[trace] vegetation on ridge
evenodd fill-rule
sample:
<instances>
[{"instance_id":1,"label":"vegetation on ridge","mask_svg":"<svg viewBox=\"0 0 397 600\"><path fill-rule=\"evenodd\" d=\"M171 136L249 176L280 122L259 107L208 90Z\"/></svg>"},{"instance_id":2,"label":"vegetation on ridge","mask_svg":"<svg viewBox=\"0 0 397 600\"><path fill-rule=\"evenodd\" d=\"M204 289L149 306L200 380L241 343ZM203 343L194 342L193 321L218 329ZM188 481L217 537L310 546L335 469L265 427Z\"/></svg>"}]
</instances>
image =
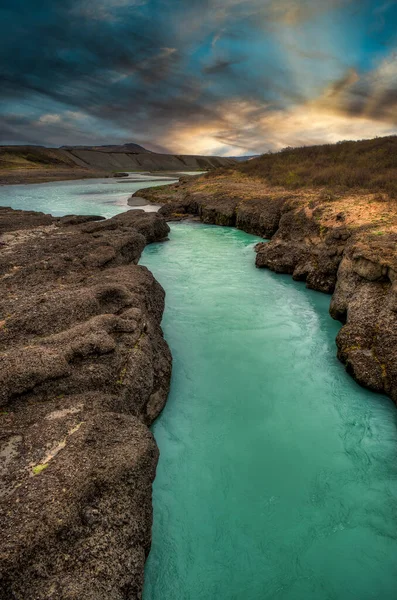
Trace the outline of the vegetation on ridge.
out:
<instances>
[{"instance_id":1,"label":"vegetation on ridge","mask_svg":"<svg viewBox=\"0 0 397 600\"><path fill-rule=\"evenodd\" d=\"M392 136L355 142L351 141L346 141L331 145L314 146L295 148L287 148L278 153L272 154L266 154L236 166L236 170L247 175L266 179L269 184L292 189L307 187L324 187L343 190L364 189L373 192L383 192L389 194L392 198L397 198L397 136Z\"/></svg>"}]
</instances>

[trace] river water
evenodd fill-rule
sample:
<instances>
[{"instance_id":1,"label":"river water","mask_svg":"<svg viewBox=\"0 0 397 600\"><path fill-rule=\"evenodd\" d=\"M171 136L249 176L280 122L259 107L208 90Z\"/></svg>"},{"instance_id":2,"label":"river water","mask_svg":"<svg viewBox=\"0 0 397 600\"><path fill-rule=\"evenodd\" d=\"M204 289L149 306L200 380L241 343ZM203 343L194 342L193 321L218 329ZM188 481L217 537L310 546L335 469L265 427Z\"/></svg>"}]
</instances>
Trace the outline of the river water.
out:
<instances>
[{"instance_id":1,"label":"river water","mask_svg":"<svg viewBox=\"0 0 397 600\"><path fill-rule=\"evenodd\" d=\"M5 185L0 186L0 206L9 206L15 209L34 210L58 216L69 214L100 215L108 218L130 209L127 203L129 197L139 189L161 185L165 185L164 177L134 173L128 178L119 179L115 178L92 179L35 184ZM156 210L158 209L148 206L145 210Z\"/></svg>"},{"instance_id":2,"label":"river water","mask_svg":"<svg viewBox=\"0 0 397 600\"><path fill-rule=\"evenodd\" d=\"M147 246L142 261L153 273L167 291L163 328L174 358L171 393L165 410L152 428L161 453L154 489L153 545L146 569L144 600L394 600L397 596L397 412L390 400L360 388L346 373L336 358L335 337L340 326L328 316L330 297L313 291L287 277L255 269L253 246L258 239L235 229L194 224L174 224L169 242Z\"/></svg>"},{"instance_id":3,"label":"river water","mask_svg":"<svg viewBox=\"0 0 397 600\"><path fill-rule=\"evenodd\" d=\"M335 337L340 326L328 316L329 297L309 290L289 277L255 269L253 247L258 238L234 229L186 223L172 225L170 241L146 247L141 263L150 268L167 292L163 328L175 360L169 402L152 428L161 452L154 488L153 547L146 567L144 600L396 600L397 594L397 411L389 399L359 388L336 359ZM127 198L137 189L154 185L152 181L118 183L112 180L89 180L37 185L0 186L0 205L63 214L101 214L108 217L128 209Z\"/></svg>"}]
</instances>

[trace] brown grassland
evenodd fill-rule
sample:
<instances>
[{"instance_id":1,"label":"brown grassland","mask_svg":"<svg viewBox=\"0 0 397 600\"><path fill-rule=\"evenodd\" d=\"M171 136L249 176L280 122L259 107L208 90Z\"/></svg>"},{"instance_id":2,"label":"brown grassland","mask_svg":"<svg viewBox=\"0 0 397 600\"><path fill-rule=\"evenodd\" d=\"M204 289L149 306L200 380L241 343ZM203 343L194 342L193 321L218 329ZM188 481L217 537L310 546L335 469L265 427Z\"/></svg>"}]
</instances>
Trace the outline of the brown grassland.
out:
<instances>
[{"instance_id":1,"label":"brown grassland","mask_svg":"<svg viewBox=\"0 0 397 600\"><path fill-rule=\"evenodd\" d=\"M330 189L342 191L358 189L363 189L373 192L383 192L397 199L397 136L392 136L356 142L348 141L342 142L332 145L327 145L296 148L287 148L277 154L266 154L238 166L237 170L244 174L265 179L268 183L290 189L298 189L308 187L321 187L325 186Z\"/></svg>"}]
</instances>

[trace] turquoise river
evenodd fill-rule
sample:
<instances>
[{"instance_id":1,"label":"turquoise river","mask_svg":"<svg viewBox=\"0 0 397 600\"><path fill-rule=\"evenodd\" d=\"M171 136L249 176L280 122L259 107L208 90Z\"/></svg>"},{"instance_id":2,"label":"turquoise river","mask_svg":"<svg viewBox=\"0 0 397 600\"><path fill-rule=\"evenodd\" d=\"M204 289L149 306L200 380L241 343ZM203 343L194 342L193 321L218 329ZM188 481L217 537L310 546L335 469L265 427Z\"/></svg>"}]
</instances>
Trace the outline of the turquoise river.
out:
<instances>
[{"instance_id":1,"label":"turquoise river","mask_svg":"<svg viewBox=\"0 0 397 600\"><path fill-rule=\"evenodd\" d=\"M254 245L258 238L234 229L186 223L172 225L169 242L147 246L141 261L158 279L167 292L163 329L175 360L169 402L152 428L161 452L154 488L153 546L146 566L144 600L396 600L397 589L397 411L389 399L359 388L336 359L335 337L340 326L328 316L329 297L306 289L303 283L254 267ZM153 182L116 182L105 180L0 187L0 205L41 210L57 215L69 213L112 215L127 209L128 194Z\"/></svg>"},{"instance_id":2,"label":"turquoise river","mask_svg":"<svg viewBox=\"0 0 397 600\"><path fill-rule=\"evenodd\" d=\"M169 242L146 247L142 262L151 270L167 292L164 332L174 358L172 387L167 406L153 428L161 453L154 489L153 547L146 567L145 600L395 600L397 596L397 436L395 407L388 399L359 388L336 359L335 337L340 326L328 316L329 296L307 290L303 283L295 283L291 278L255 268L253 245L258 239L235 229L195 224L173 224Z\"/></svg>"}]
</instances>

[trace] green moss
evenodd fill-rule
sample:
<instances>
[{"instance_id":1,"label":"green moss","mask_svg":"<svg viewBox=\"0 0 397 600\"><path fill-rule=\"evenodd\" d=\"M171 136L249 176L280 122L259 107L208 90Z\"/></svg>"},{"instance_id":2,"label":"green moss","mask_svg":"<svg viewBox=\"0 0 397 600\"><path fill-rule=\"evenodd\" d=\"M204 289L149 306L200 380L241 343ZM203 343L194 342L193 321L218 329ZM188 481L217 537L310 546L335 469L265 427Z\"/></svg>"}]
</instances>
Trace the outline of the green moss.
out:
<instances>
[{"instance_id":1,"label":"green moss","mask_svg":"<svg viewBox=\"0 0 397 600\"><path fill-rule=\"evenodd\" d=\"M116 382L117 385L123 385L124 383L125 376L127 371L126 367L122 369L119 375L119 379Z\"/></svg>"},{"instance_id":2,"label":"green moss","mask_svg":"<svg viewBox=\"0 0 397 600\"><path fill-rule=\"evenodd\" d=\"M320 225L320 236L323 237L324 237L327 232L328 232L328 228L326 226L322 225Z\"/></svg>"},{"instance_id":3,"label":"green moss","mask_svg":"<svg viewBox=\"0 0 397 600\"><path fill-rule=\"evenodd\" d=\"M34 476L39 474L48 467L48 463L44 463L46 464L39 464L33 467L32 471Z\"/></svg>"},{"instance_id":4,"label":"green moss","mask_svg":"<svg viewBox=\"0 0 397 600\"><path fill-rule=\"evenodd\" d=\"M362 348L358 345L353 345L343 349L343 352L348 353L352 352L356 350L360 350Z\"/></svg>"}]
</instances>

